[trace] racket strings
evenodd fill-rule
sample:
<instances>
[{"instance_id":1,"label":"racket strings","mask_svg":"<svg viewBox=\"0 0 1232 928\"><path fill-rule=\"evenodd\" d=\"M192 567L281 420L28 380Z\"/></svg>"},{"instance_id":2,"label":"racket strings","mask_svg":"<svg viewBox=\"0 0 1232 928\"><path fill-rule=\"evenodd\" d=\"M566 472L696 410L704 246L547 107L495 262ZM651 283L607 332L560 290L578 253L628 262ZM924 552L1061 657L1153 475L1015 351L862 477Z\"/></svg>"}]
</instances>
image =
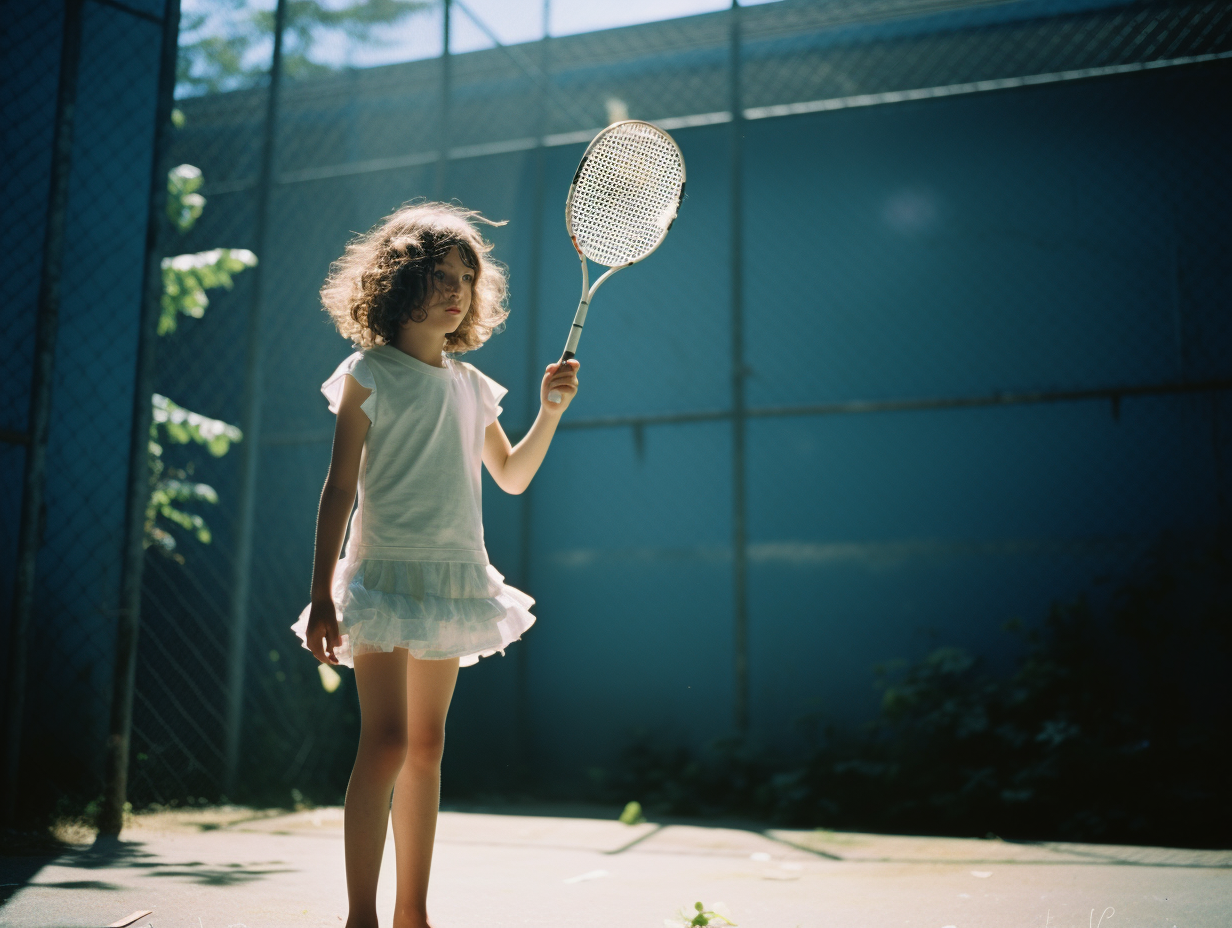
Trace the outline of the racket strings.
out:
<instances>
[{"instance_id":1,"label":"racket strings","mask_svg":"<svg viewBox=\"0 0 1232 928\"><path fill-rule=\"evenodd\" d=\"M574 189L570 205L570 228L584 254L598 264L612 267L638 260L655 249L662 239L675 216L684 175L684 166L678 149L665 134L651 126L634 123L613 129L595 145L583 166Z\"/></svg>"}]
</instances>

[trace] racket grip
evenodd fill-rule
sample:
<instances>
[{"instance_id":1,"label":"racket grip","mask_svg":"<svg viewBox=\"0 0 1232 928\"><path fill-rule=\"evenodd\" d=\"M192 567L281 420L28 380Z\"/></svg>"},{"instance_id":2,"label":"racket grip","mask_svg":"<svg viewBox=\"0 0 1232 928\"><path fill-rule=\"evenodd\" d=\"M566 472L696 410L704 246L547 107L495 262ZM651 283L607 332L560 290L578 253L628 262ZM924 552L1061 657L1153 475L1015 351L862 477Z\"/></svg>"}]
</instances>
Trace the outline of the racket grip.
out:
<instances>
[{"instance_id":1,"label":"racket grip","mask_svg":"<svg viewBox=\"0 0 1232 928\"><path fill-rule=\"evenodd\" d=\"M557 371L570 360L575 357L575 352L566 349L557 365ZM563 398L561 394L555 390L549 392L547 399L553 403L560 403Z\"/></svg>"}]
</instances>

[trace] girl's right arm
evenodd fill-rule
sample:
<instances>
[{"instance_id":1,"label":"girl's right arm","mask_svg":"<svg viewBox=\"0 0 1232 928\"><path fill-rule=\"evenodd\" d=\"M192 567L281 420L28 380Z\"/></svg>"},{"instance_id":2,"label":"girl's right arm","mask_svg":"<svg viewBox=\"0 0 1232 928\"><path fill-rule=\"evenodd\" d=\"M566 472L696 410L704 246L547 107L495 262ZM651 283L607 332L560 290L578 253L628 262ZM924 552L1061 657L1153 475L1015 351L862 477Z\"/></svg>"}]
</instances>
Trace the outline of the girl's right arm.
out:
<instances>
[{"instance_id":1,"label":"girl's right arm","mask_svg":"<svg viewBox=\"0 0 1232 928\"><path fill-rule=\"evenodd\" d=\"M319 661L338 664L334 650L341 642L332 594L333 579L348 521L355 500L363 445L370 422L361 405L372 393L348 374L344 379L343 391L338 411L330 465L319 505L311 593L311 606L307 630L308 647Z\"/></svg>"}]
</instances>

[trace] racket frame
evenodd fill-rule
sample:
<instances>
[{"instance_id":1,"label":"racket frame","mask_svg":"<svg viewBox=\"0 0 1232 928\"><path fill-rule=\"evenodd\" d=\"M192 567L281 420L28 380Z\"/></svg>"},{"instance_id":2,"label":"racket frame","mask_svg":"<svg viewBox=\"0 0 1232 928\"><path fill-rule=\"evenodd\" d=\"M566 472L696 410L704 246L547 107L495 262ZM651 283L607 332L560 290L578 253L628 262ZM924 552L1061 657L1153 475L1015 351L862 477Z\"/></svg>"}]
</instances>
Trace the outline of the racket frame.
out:
<instances>
[{"instance_id":1,"label":"racket frame","mask_svg":"<svg viewBox=\"0 0 1232 928\"><path fill-rule=\"evenodd\" d=\"M687 177L683 154L672 136L652 123L642 120L622 120L606 127L594 137L583 154L569 187L565 205L566 228L571 242L580 259L582 274L582 291L564 351L556 366L558 370L575 356L583 329L589 305L599 287L614 274L643 260L653 254L662 243L673 225L683 200ZM589 283L588 260L572 229L572 207L575 191L583 170L597 144L614 129L631 124L638 124L648 126L667 139L676 150L681 166L681 181L678 193L675 212L656 243L640 257L622 264L610 266L593 284ZM560 403L562 396L554 389L548 396L549 402Z\"/></svg>"}]
</instances>

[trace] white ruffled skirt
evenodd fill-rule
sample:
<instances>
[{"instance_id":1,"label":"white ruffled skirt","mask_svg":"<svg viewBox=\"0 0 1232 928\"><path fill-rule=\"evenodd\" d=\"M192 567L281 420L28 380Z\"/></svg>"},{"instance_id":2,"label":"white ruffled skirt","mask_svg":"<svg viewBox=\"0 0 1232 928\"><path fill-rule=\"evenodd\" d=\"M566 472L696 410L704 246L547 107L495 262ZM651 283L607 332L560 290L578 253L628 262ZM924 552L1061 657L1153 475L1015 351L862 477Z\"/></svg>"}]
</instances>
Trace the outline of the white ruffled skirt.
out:
<instances>
[{"instance_id":1,"label":"white ruffled skirt","mask_svg":"<svg viewBox=\"0 0 1232 928\"><path fill-rule=\"evenodd\" d=\"M355 655L404 648L416 659L460 658L460 666L474 665L479 658L502 652L536 621L528 609L535 602L529 595L504 583L504 577L491 565L455 562L366 560L344 560L338 564L333 593L343 643L334 651L342 664L353 667ZM311 606L305 608L292 628L307 648L306 630Z\"/></svg>"}]
</instances>

